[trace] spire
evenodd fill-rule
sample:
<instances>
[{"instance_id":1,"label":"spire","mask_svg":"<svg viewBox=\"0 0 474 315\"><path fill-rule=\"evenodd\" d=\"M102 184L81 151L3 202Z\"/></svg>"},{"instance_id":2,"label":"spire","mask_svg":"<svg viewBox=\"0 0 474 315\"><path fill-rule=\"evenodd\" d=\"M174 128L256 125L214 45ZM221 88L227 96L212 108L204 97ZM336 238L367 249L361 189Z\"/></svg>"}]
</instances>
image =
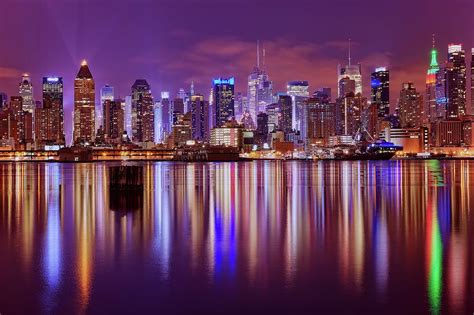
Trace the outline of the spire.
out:
<instances>
[{"instance_id":1,"label":"spire","mask_svg":"<svg viewBox=\"0 0 474 315\"><path fill-rule=\"evenodd\" d=\"M259 45L259 40L257 40L257 68L260 68L260 60Z\"/></svg>"},{"instance_id":2,"label":"spire","mask_svg":"<svg viewBox=\"0 0 474 315\"><path fill-rule=\"evenodd\" d=\"M435 47L435 34L433 34L432 41L431 59L430 66L431 69L439 69L439 65L437 59L437 55L438 53Z\"/></svg>"},{"instance_id":3,"label":"spire","mask_svg":"<svg viewBox=\"0 0 474 315\"><path fill-rule=\"evenodd\" d=\"M262 59L262 68L265 68L265 54L266 56L265 51L264 43L262 43L262 47L263 49L262 54L263 52Z\"/></svg>"},{"instance_id":4,"label":"spire","mask_svg":"<svg viewBox=\"0 0 474 315\"><path fill-rule=\"evenodd\" d=\"M191 96L195 95L194 94L194 82L193 79L191 83L190 92Z\"/></svg>"},{"instance_id":5,"label":"spire","mask_svg":"<svg viewBox=\"0 0 474 315\"><path fill-rule=\"evenodd\" d=\"M348 64L350 67L351 63L351 39L349 39L349 43L348 56Z\"/></svg>"},{"instance_id":6,"label":"spire","mask_svg":"<svg viewBox=\"0 0 474 315\"><path fill-rule=\"evenodd\" d=\"M81 66L77 75L76 78L81 79L87 78L91 79L93 78L89 68L86 60L84 60L81 62Z\"/></svg>"}]
</instances>

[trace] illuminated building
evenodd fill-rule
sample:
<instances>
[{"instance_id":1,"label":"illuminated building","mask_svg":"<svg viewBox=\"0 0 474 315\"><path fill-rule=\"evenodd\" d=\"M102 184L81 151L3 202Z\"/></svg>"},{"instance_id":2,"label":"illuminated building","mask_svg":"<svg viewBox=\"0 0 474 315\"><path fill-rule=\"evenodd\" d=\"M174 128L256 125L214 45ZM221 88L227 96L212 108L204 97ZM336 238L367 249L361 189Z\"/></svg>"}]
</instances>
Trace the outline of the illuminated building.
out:
<instances>
[{"instance_id":1,"label":"illuminated building","mask_svg":"<svg viewBox=\"0 0 474 315\"><path fill-rule=\"evenodd\" d=\"M210 136L209 117L209 102L204 100L204 96L200 95L192 95L190 101L191 122L192 130L192 139L200 141L208 140Z\"/></svg>"},{"instance_id":2,"label":"illuminated building","mask_svg":"<svg viewBox=\"0 0 474 315\"><path fill-rule=\"evenodd\" d=\"M35 104L33 98L33 86L31 82L30 76L28 74L24 74L22 78L22 80L19 85L19 95L22 97L23 101L23 110L30 112L28 113L32 113L34 112Z\"/></svg>"},{"instance_id":3,"label":"illuminated building","mask_svg":"<svg viewBox=\"0 0 474 315\"><path fill-rule=\"evenodd\" d=\"M314 143L327 144L330 136L334 136L336 133L336 125L335 121L336 109L336 104L325 102L326 99L320 100L322 99L314 97L309 99L306 101L307 121L307 126L302 134L303 139L307 139L309 143Z\"/></svg>"},{"instance_id":4,"label":"illuminated building","mask_svg":"<svg viewBox=\"0 0 474 315\"><path fill-rule=\"evenodd\" d=\"M293 115L292 106L292 100L291 96L287 95L279 95L278 98L279 109L280 111L278 117L278 129L284 132L286 138L293 130L292 125L292 113Z\"/></svg>"},{"instance_id":5,"label":"illuminated building","mask_svg":"<svg viewBox=\"0 0 474 315\"><path fill-rule=\"evenodd\" d=\"M339 97L344 97L349 94L356 94L355 92L356 88L356 84L354 80L348 77L344 77L339 80L339 92L341 96Z\"/></svg>"},{"instance_id":6,"label":"illuminated building","mask_svg":"<svg viewBox=\"0 0 474 315\"><path fill-rule=\"evenodd\" d=\"M236 120L241 120L245 112L249 112L248 111L247 97L245 96L240 92L238 92L235 98L235 106L234 113L235 111Z\"/></svg>"},{"instance_id":7,"label":"illuminated building","mask_svg":"<svg viewBox=\"0 0 474 315\"><path fill-rule=\"evenodd\" d=\"M4 107L6 106L8 99L7 94L3 92L0 92L0 109L6 108Z\"/></svg>"},{"instance_id":8,"label":"illuminated building","mask_svg":"<svg viewBox=\"0 0 474 315\"><path fill-rule=\"evenodd\" d=\"M155 117L155 120L157 120L159 125L161 125L161 133L165 134L169 134L171 131L173 122L172 111L172 104L170 98L170 93L166 91L162 91L161 94L161 99L158 105L159 107L160 117Z\"/></svg>"},{"instance_id":9,"label":"illuminated building","mask_svg":"<svg viewBox=\"0 0 474 315\"><path fill-rule=\"evenodd\" d=\"M423 97L417 91L412 82L403 83L402 88L400 95L398 107L400 120L401 128L417 128L422 125L423 113Z\"/></svg>"},{"instance_id":10,"label":"illuminated building","mask_svg":"<svg viewBox=\"0 0 474 315\"><path fill-rule=\"evenodd\" d=\"M463 141L463 136L462 132L463 126L463 122L460 120L446 120L440 121L436 124L436 147L457 147L462 145Z\"/></svg>"},{"instance_id":11,"label":"illuminated building","mask_svg":"<svg viewBox=\"0 0 474 315\"><path fill-rule=\"evenodd\" d=\"M265 112L260 112L257 116L257 125L255 137L256 143L257 144L261 147L268 141L269 125L268 127L268 114L264 113Z\"/></svg>"},{"instance_id":12,"label":"illuminated building","mask_svg":"<svg viewBox=\"0 0 474 315\"><path fill-rule=\"evenodd\" d=\"M266 112L268 116L268 124L269 132L277 131L278 127L278 119L280 111L280 104L278 103L272 103L274 104L267 105L266 108Z\"/></svg>"},{"instance_id":13,"label":"illuminated building","mask_svg":"<svg viewBox=\"0 0 474 315\"><path fill-rule=\"evenodd\" d=\"M131 107L132 99L130 95L129 95L125 97L125 131L126 131L128 136L131 136L132 134L132 112Z\"/></svg>"},{"instance_id":14,"label":"illuminated building","mask_svg":"<svg viewBox=\"0 0 474 315\"><path fill-rule=\"evenodd\" d=\"M403 147L403 153L408 154L415 154L429 151L429 135L428 128L423 127L417 128L390 128L388 127L380 132L379 139L394 143L396 145Z\"/></svg>"},{"instance_id":15,"label":"illuminated building","mask_svg":"<svg viewBox=\"0 0 474 315\"><path fill-rule=\"evenodd\" d=\"M102 124L106 142L110 144L116 144L120 143L123 135L124 129L124 102L117 100L114 101L109 99L106 99L103 104L103 120Z\"/></svg>"},{"instance_id":16,"label":"illuminated building","mask_svg":"<svg viewBox=\"0 0 474 315\"><path fill-rule=\"evenodd\" d=\"M362 94L362 73L360 64L356 65L351 65L351 60L350 41L349 43L349 50L348 65L344 66L338 65L338 87L339 85L338 97L343 97L346 93L341 88L340 81L345 78L349 78L349 79L354 81L355 86L354 90L354 94Z\"/></svg>"},{"instance_id":17,"label":"illuminated building","mask_svg":"<svg viewBox=\"0 0 474 315\"><path fill-rule=\"evenodd\" d=\"M332 99L332 93L331 88L327 87L324 87L317 90L313 93L313 97L319 98L321 101L322 102L326 103L330 103Z\"/></svg>"},{"instance_id":18,"label":"illuminated building","mask_svg":"<svg viewBox=\"0 0 474 315\"><path fill-rule=\"evenodd\" d=\"M33 124L33 115L29 111L25 110L24 111L23 100L21 96L12 96L9 103L8 110L10 113L10 118L8 126L9 130L9 134L11 138L10 144L16 149L31 149L30 145L33 143L33 130L32 132Z\"/></svg>"},{"instance_id":19,"label":"illuminated building","mask_svg":"<svg viewBox=\"0 0 474 315\"><path fill-rule=\"evenodd\" d=\"M213 104L215 116L215 126L219 127L223 126L226 122L235 117L234 112L234 89L235 81L233 77L229 78L218 78L213 80L213 88L214 104Z\"/></svg>"},{"instance_id":20,"label":"illuminated building","mask_svg":"<svg viewBox=\"0 0 474 315\"><path fill-rule=\"evenodd\" d=\"M248 78L248 89L247 94L248 110L253 120L255 121L256 117L259 112L264 112L267 105L271 104L273 101L273 85L268 76L265 70L265 51L263 48L263 64L261 68L260 63L260 51L258 41L257 43L257 62L256 66L253 71Z\"/></svg>"},{"instance_id":21,"label":"illuminated building","mask_svg":"<svg viewBox=\"0 0 474 315\"><path fill-rule=\"evenodd\" d=\"M186 113L184 109L185 105L185 103L183 99L179 98L175 98L172 103L172 122L173 126L177 121L180 114L184 114Z\"/></svg>"},{"instance_id":22,"label":"illuminated building","mask_svg":"<svg viewBox=\"0 0 474 315\"><path fill-rule=\"evenodd\" d=\"M176 123L172 127L171 140L173 144L173 147L176 147L184 145L189 141L193 139L192 133L191 118L191 113L189 112L185 114L178 114Z\"/></svg>"},{"instance_id":23,"label":"illuminated building","mask_svg":"<svg viewBox=\"0 0 474 315\"><path fill-rule=\"evenodd\" d=\"M43 103L35 107L35 141L37 149L42 149L46 146L65 146L64 123L63 94L63 78L59 77L44 77L42 83Z\"/></svg>"},{"instance_id":24,"label":"illuminated building","mask_svg":"<svg viewBox=\"0 0 474 315\"><path fill-rule=\"evenodd\" d=\"M448 112L448 118L460 117L466 115L466 64L465 53L461 45L456 45L452 44L448 46L448 61L451 66L452 64L452 82L448 85L449 89Z\"/></svg>"},{"instance_id":25,"label":"illuminated building","mask_svg":"<svg viewBox=\"0 0 474 315\"><path fill-rule=\"evenodd\" d=\"M210 144L213 146L217 146L224 145L222 146L241 148L243 144L243 128L234 121L230 121L225 123L222 127L213 128L211 131Z\"/></svg>"},{"instance_id":26,"label":"illuminated building","mask_svg":"<svg viewBox=\"0 0 474 315\"><path fill-rule=\"evenodd\" d=\"M354 93L348 93L345 97L341 97L336 100L335 117L335 126L337 135L343 135L354 136L361 129L362 125L362 112L364 108L367 108L367 99L361 96L360 94L354 95Z\"/></svg>"},{"instance_id":27,"label":"illuminated building","mask_svg":"<svg viewBox=\"0 0 474 315\"><path fill-rule=\"evenodd\" d=\"M389 72L386 68L382 67L376 69L374 73L371 74L371 103L376 105L378 114L378 118L382 120L388 117L390 113L390 109L389 78Z\"/></svg>"},{"instance_id":28,"label":"illuminated building","mask_svg":"<svg viewBox=\"0 0 474 315\"><path fill-rule=\"evenodd\" d=\"M306 101L309 97L309 85L308 81L290 81L287 85L287 95L291 96L292 102L292 129L295 130L300 131L304 128L305 122L305 107Z\"/></svg>"},{"instance_id":29,"label":"illuminated building","mask_svg":"<svg viewBox=\"0 0 474 315\"><path fill-rule=\"evenodd\" d=\"M74 120L73 141L75 145L86 145L94 141L95 135L95 82L85 59L82 63L74 82Z\"/></svg>"},{"instance_id":30,"label":"illuminated building","mask_svg":"<svg viewBox=\"0 0 474 315\"><path fill-rule=\"evenodd\" d=\"M137 79L131 88L132 94L132 141L136 143L154 142L154 104L150 86L146 80L142 79Z\"/></svg>"},{"instance_id":31,"label":"illuminated building","mask_svg":"<svg viewBox=\"0 0 474 315\"><path fill-rule=\"evenodd\" d=\"M101 88L100 93L100 103L98 107L96 109L96 128L98 128L103 122L103 114L104 104L106 100L113 101L114 101L114 89L111 85L106 85Z\"/></svg>"},{"instance_id":32,"label":"illuminated building","mask_svg":"<svg viewBox=\"0 0 474 315\"><path fill-rule=\"evenodd\" d=\"M438 52L437 51L434 44L434 38L433 40L433 46L431 52L431 59L430 66L427 72L426 79L426 90L425 111L425 115L427 122L432 123L436 122L437 116L436 88L436 78L437 74L440 69L438 64L437 57Z\"/></svg>"}]
</instances>

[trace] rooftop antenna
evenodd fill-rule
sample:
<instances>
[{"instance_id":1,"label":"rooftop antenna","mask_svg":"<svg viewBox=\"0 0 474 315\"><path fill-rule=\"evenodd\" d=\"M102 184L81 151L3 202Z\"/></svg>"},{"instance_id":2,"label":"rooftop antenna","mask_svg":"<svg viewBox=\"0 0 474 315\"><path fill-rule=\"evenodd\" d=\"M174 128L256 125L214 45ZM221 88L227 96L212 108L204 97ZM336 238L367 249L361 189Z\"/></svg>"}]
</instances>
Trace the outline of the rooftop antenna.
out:
<instances>
[{"instance_id":1,"label":"rooftop antenna","mask_svg":"<svg viewBox=\"0 0 474 315\"><path fill-rule=\"evenodd\" d=\"M433 32L432 37L432 47L434 50L436 42L435 41L435 35Z\"/></svg>"},{"instance_id":2,"label":"rooftop antenna","mask_svg":"<svg viewBox=\"0 0 474 315\"><path fill-rule=\"evenodd\" d=\"M348 54L348 58L349 66L351 66L351 39L349 39L349 45Z\"/></svg>"},{"instance_id":3,"label":"rooftop antenna","mask_svg":"<svg viewBox=\"0 0 474 315\"><path fill-rule=\"evenodd\" d=\"M262 63L262 67L265 68L265 61L266 53L264 45L264 43L262 43L263 51L263 53L262 60L263 58Z\"/></svg>"},{"instance_id":4,"label":"rooftop antenna","mask_svg":"<svg viewBox=\"0 0 474 315\"><path fill-rule=\"evenodd\" d=\"M260 62L259 47L259 40L257 40L257 68L261 67L260 66Z\"/></svg>"}]
</instances>

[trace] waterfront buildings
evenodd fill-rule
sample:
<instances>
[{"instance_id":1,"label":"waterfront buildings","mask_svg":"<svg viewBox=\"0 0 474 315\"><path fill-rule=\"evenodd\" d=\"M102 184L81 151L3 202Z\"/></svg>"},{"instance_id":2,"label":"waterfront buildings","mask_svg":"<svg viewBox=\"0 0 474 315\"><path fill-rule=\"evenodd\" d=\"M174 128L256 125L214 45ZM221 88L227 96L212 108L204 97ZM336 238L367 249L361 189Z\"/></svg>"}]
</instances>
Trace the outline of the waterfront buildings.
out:
<instances>
[{"instance_id":1,"label":"waterfront buildings","mask_svg":"<svg viewBox=\"0 0 474 315\"><path fill-rule=\"evenodd\" d=\"M64 85L62 77L44 77L42 81L42 104L40 103L35 109L35 141L37 149L43 149L49 147L57 147L65 145L64 118Z\"/></svg>"},{"instance_id":2,"label":"waterfront buildings","mask_svg":"<svg viewBox=\"0 0 474 315\"><path fill-rule=\"evenodd\" d=\"M241 148L243 145L243 133L244 129L235 121L230 121L225 123L222 127L216 127L211 130L210 142L211 146L223 146Z\"/></svg>"},{"instance_id":3,"label":"waterfront buildings","mask_svg":"<svg viewBox=\"0 0 474 315\"><path fill-rule=\"evenodd\" d=\"M330 137L336 135L336 104L332 103L326 102L327 99L322 99L315 97L313 97L306 100L307 124L303 138L308 140L308 144L314 144L327 145Z\"/></svg>"},{"instance_id":4,"label":"waterfront buildings","mask_svg":"<svg viewBox=\"0 0 474 315\"><path fill-rule=\"evenodd\" d=\"M426 78L425 111L425 121L429 123L435 123L438 117L436 93L436 82L437 74L440 69L438 62L438 53L435 47L434 40L433 41L433 46L431 50L431 58L430 65L427 72Z\"/></svg>"},{"instance_id":5,"label":"waterfront buildings","mask_svg":"<svg viewBox=\"0 0 474 315\"><path fill-rule=\"evenodd\" d=\"M99 128L103 123L103 113L104 105L105 101L109 100L110 101L114 101L115 96L114 93L114 87L113 87L109 85L104 85L100 90L100 102L99 106L96 107L96 128Z\"/></svg>"},{"instance_id":6,"label":"waterfront buildings","mask_svg":"<svg viewBox=\"0 0 474 315\"><path fill-rule=\"evenodd\" d=\"M193 95L190 100L191 116L192 136L194 140L203 141L208 140L210 136L209 115L209 102L205 100L203 95Z\"/></svg>"},{"instance_id":7,"label":"waterfront buildings","mask_svg":"<svg viewBox=\"0 0 474 315\"><path fill-rule=\"evenodd\" d=\"M375 68L375 72L371 73L371 103L377 107L377 116L379 120L383 120L389 117L390 111L390 78L389 71L385 67Z\"/></svg>"},{"instance_id":8,"label":"waterfront buildings","mask_svg":"<svg viewBox=\"0 0 474 315\"><path fill-rule=\"evenodd\" d=\"M132 86L131 90L132 94L132 141L141 144L154 142L154 104L150 86L145 79L137 79Z\"/></svg>"},{"instance_id":9,"label":"waterfront buildings","mask_svg":"<svg viewBox=\"0 0 474 315\"><path fill-rule=\"evenodd\" d=\"M35 105L33 97L33 86L29 74L24 74L21 81L19 85L19 96L21 96L23 101L23 110L28 111L26 112L33 113L34 111Z\"/></svg>"},{"instance_id":10,"label":"waterfront buildings","mask_svg":"<svg viewBox=\"0 0 474 315\"><path fill-rule=\"evenodd\" d=\"M81 64L79 71L74 82L74 118L73 143L76 145L87 145L93 142L95 138L95 82L85 59Z\"/></svg>"},{"instance_id":11,"label":"waterfront buildings","mask_svg":"<svg viewBox=\"0 0 474 315\"><path fill-rule=\"evenodd\" d=\"M304 127L306 119L305 118L305 107L306 101L309 97L309 85L308 81L290 81L287 85L287 95L291 96L292 104L292 129L300 132Z\"/></svg>"},{"instance_id":12,"label":"waterfront buildings","mask_svg":"<svg viewBox=\"0 0 474 315\"><path fill-rule=\"evenodd\" d=\"M231 78L219 78L212 80L212 89L214 100L214 104L213 104L215 116L215 121L214 123L216 127L221 127L227 122L233 118L235 118L234 111L234 90L235 80L232 76Z\"/></svg>"},{"instance_id":13,"label":"waterfront buildings","mask_svg":"<svg viewBox=\"0 0 474 315\"><path fill-rule=\"evenodd\" d=\"M124 131L124 101L120 100L114 100L106 99L103 104L103 123L102 121L103 130L106 142L110 144L117 144L121 142Z\"/></svg>"},{"instance_id":14,"label":"waterfront buildings","mask_svg":"<svg viewBox=\"0 0 474 315\"><path fill-rule=\"evenodd\" d=\"M402 89L400 92L399 102L398 105L398 109L400 120L401 128L416 128L421 127L422 123L423 115L423 99L422 94L418 93L412 82L402 83Z\"/></svg>"}]
</instances>

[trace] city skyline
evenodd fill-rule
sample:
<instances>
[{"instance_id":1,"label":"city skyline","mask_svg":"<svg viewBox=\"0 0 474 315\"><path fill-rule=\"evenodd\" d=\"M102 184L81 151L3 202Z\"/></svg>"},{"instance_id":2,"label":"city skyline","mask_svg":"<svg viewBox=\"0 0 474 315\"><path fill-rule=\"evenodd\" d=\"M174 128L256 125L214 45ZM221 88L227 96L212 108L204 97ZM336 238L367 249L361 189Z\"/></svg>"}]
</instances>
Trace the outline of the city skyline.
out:
<instances>
[{"instance_id":1,"label":"city skyline","mask_svg":"<svg viewBox=\"0 0 474 315\"><path fill-rule=\"evenodd\" d=\"M129 14L130 1L105 1L93 5L88 1L69 1L67 5L54 0L42 1L21 1L27 5L8 0L10 14L1 20L0 38L7 43L15 43L0 52L0 89L10 95L16 95L19 77L25 72L31 75L34 87L39 87L43 76L59 76L65 79L65 112L71 111L73 104L73 80L77 66L82 59L87 59L92 68L98 89L108 83L116 88L116 97L124 97L129 94L129 88L136 78L147 78L156 97L163 91L170 91L173 95L182 87L187 87L194 80L197 92L206 95L212 77L236 77L236 92L246 92L247 77L255 66L255 45L259 38L266 51L266 70L274 84L274 91L284 91L287 82L295 80L308 80L314 89L324 86L336 89L337 66L347 64L347 39L352 38L352 64L362 63L363 91L370 91L370 74L376 67L385 66L391 70L392 87L397 87L408 80L421 87L424 81L432 33L436 33L440 61L447 58L447 45L452 42L463 43L467 51L474 46L472 36L469 32L473 25L467 9L444 18L445 23L434 23L449 3L445 1L422 1L410 3L411 11L403 10L408 1L360 6L346 1L322 2L316 6L310 2L302 2L300 6L290 9L281 1L272 2L271 13L263 14L269 6L265 3L229 2L228 6L236 18L228 22L214 14L213 1L206 1L207 6L188 1L172 4L168 2L157 4L145 0L135 7L137 14ZM313 6L320 12L334 13L340 10L353 13L344 17L344 24L352 24L351 29L339 26L325 27L334 24L330 14L319 14L313 18L297 18L310 16ZM373 27L374 21L362 16L377 16L383 14L387 27ZM271 22L273 18L285 13L289 16L286 24L281 26ZM188 12L198 12L206 22L193 23ZM155 17L145 24L136 23L140 17ZM247 19L238 19L250 9L256 13ZM29 23L14 18L20 12ZM419 22L415 28L409 23L415 16ZM392 94L391 105L395 103L398 90ZM66 125L71 125L70 116L66 115ZM466 1L459 1L469 7L473 3ZM126 18L130 23L118 23ZM254 27L261 24L273 27ZM25 32L32 36L24 36Z\"/></svg>"}]
</instances>

